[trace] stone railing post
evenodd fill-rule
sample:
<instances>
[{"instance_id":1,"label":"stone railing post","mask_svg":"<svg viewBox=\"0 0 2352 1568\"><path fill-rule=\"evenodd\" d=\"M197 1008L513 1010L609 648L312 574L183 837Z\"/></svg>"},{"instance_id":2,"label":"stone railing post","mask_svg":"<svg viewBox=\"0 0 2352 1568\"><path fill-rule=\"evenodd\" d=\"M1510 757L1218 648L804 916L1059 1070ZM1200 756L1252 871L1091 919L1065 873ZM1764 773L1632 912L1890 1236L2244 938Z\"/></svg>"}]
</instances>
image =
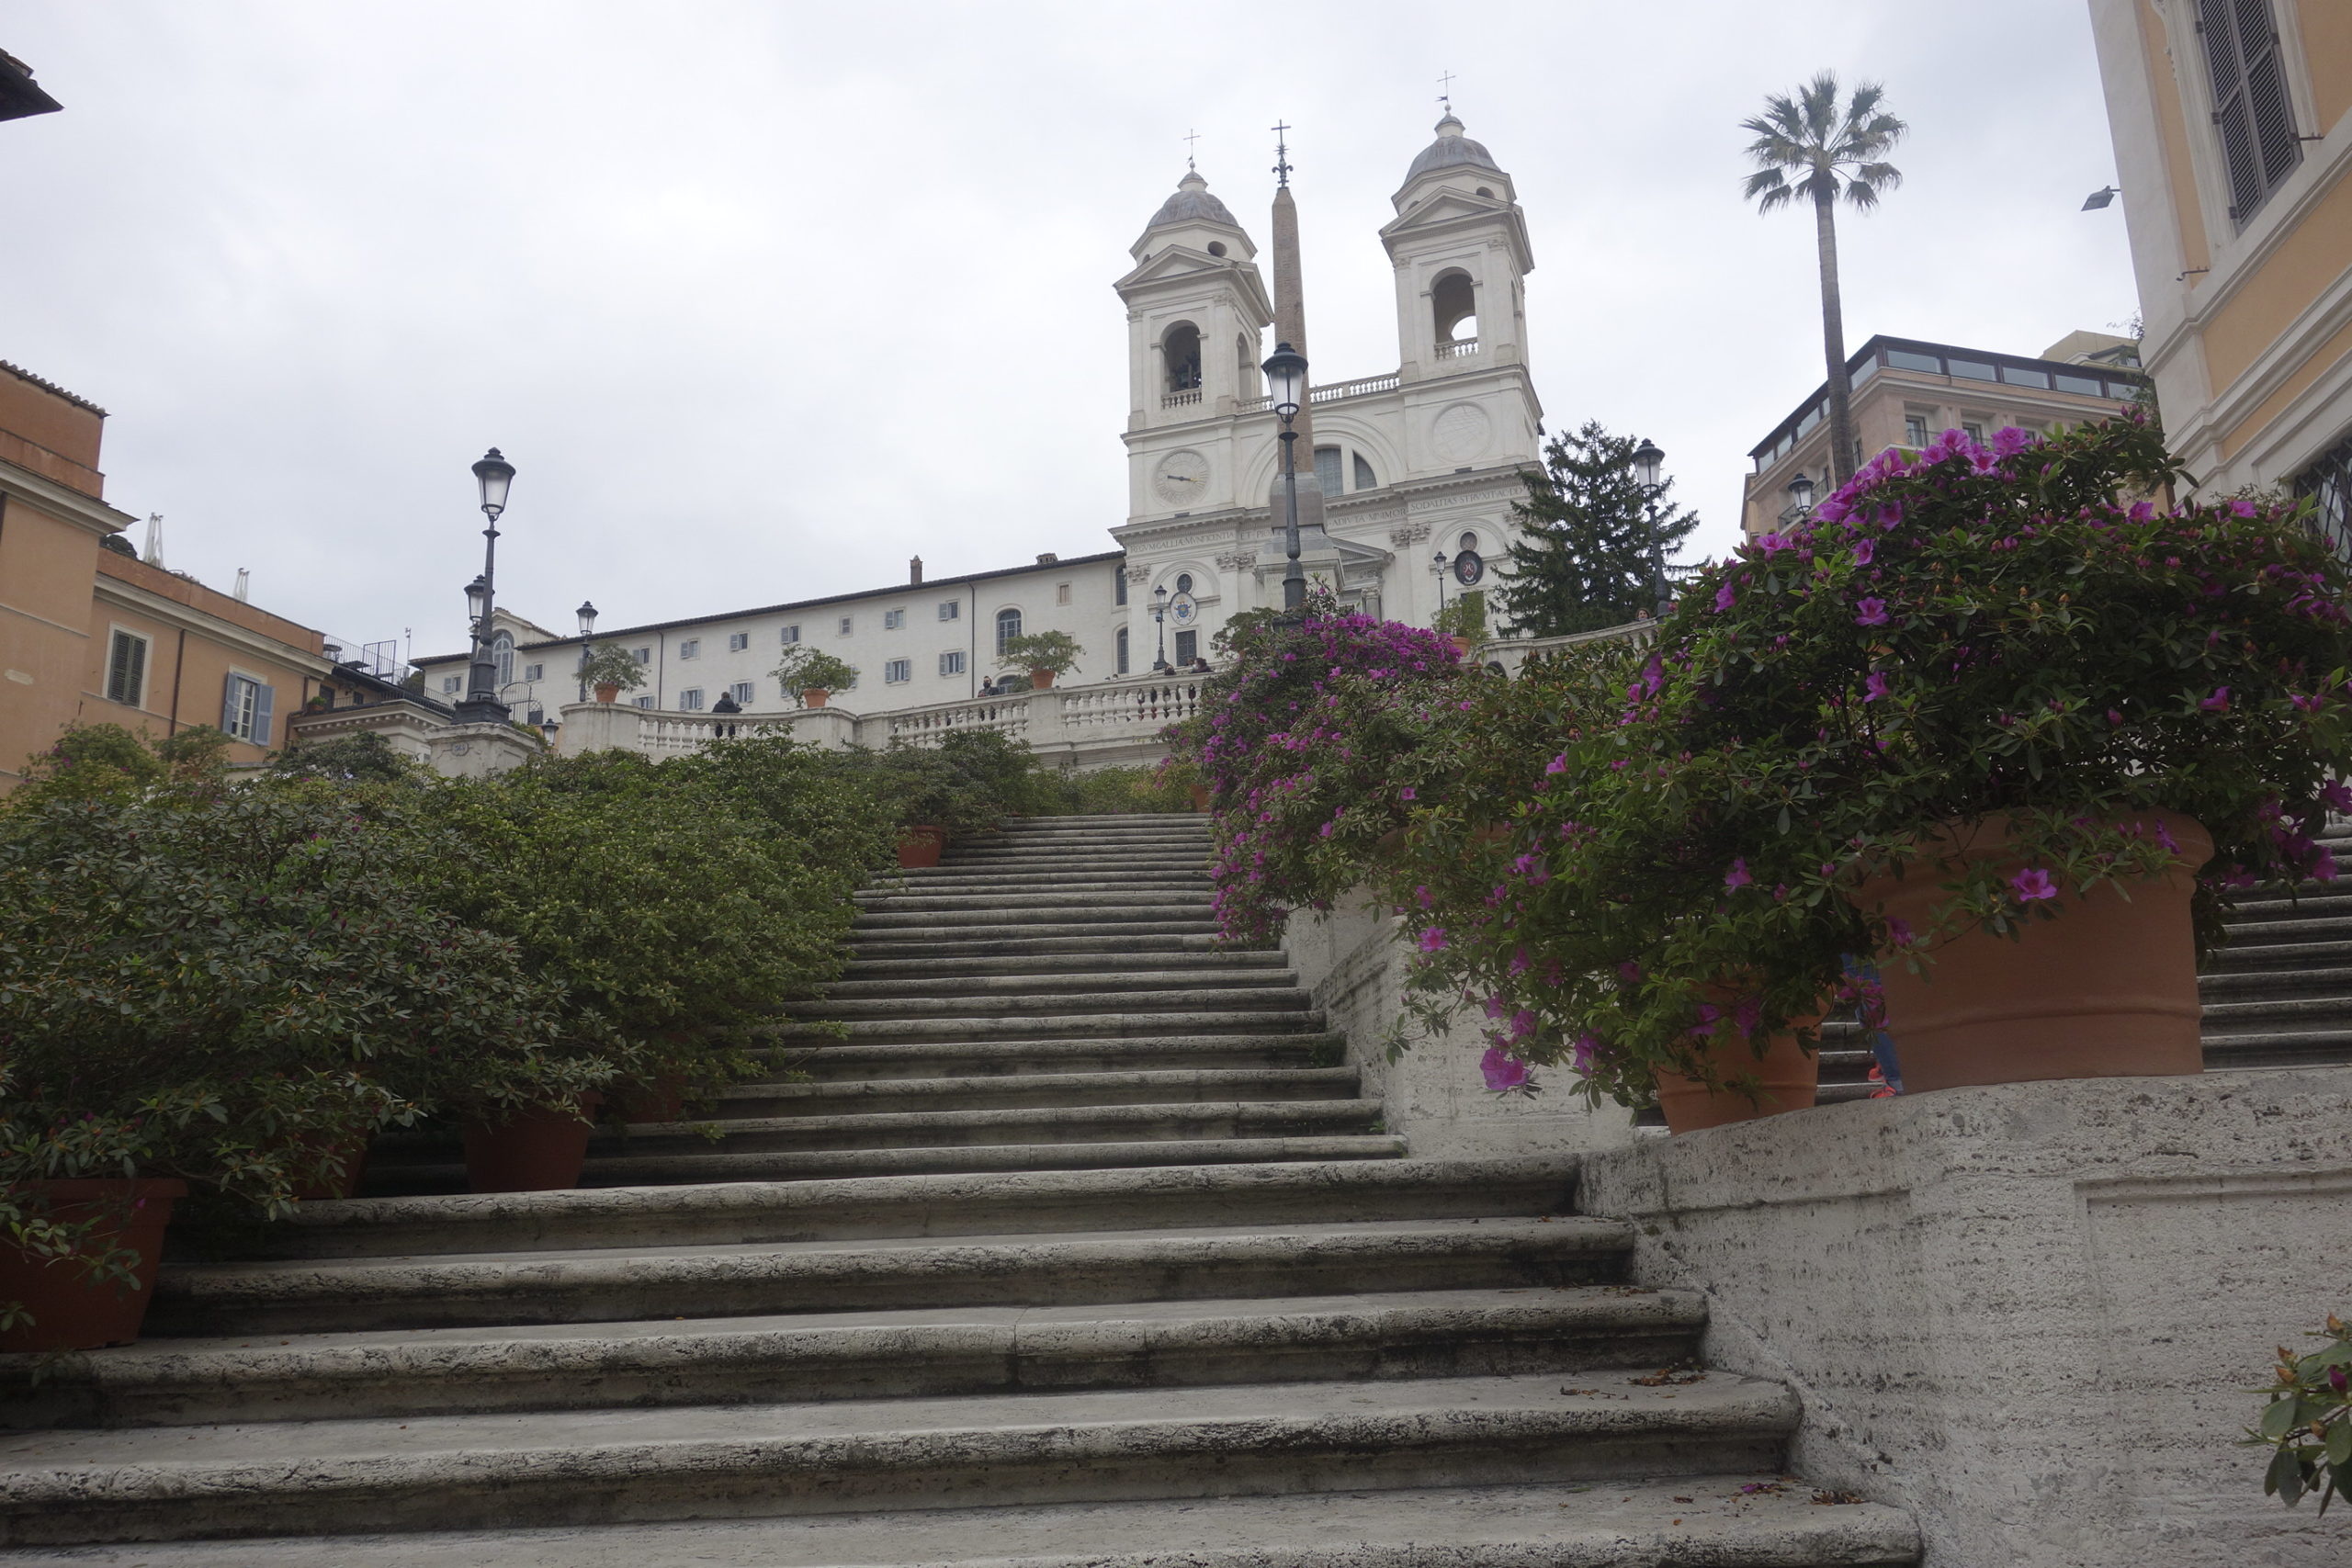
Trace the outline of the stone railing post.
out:
<instances>
[{"instance_id":1,"label":"stone railing post","mask_svg":"<svg viewBox=\"0 0 2352 1568\"><path fill-rule=\"evenodd\" d=\"M565 704L560 709L560 726L558 738L558 754L568 757L607 749L619 749L650 754L640 735L644 712L632 705L592 703Z\"/></svg>"}]
</instances>

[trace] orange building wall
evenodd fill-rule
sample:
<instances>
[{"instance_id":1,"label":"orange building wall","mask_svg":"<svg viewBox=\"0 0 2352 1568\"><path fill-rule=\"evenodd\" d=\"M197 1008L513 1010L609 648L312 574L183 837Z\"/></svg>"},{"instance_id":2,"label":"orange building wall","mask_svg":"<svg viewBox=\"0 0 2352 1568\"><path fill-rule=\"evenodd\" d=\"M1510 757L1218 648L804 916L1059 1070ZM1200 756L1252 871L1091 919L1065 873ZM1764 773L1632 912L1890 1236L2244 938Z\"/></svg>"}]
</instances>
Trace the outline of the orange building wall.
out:
<instances>
[{"instance_id":1,"label":"orange building wall","mask_svg":"<svg viewBox=\"0 0 2352 1568\"><path fill-rule=\"evenodd\" d=\"M2344 0L2297 0L2296 16L2307 62L2319 124L2312 129L2323 132L2331 129L2352 106L2352 6Z\"/></svg>"},{"instance_id":2,"label":"orange building wall","mask_svg":"<svg viewBox=\"0 0 2352 1568\"><path fill-rule=\"evenodd\" d=\"M54 518L19 500L0 497L0 788L12 786L27 756L48 748L76 715L88 660L87 618L98 542L88 528Z\"/></svg>"},{"instance_id":3,"label":"orange building wall","mask_svg":"<svg viewBox=\"0 0 2352 1568\"><path fill-rule=\"evenodd\" d=\"M0 457L95 499L103 499L103 476L97 471L104 413L10 366L0 364Z\"/></svg>"},{"instance_id":4,"label":"orange building wall","mask_svg":"<svg viewBox=\"0 0 2352 1568\"><path fill-rule=\"evenodd\" d=\"M229 754L232 762L254 762L284 744L286 721L315 690L323 642L322 634L164 570L112 552L97 552L97 574L285 645L281 652L262 653L199 624L122 603L101 589L91 611L91 634L79 717L84 723L117 723L160 738L194 726L216 726L220 723L226 679L232 671L268 685L274 692L272 724L266 745L233 742ZM118 626L151 639L143 691L136 708L106 697L112 629Z\"/></svg>"}]
</instances>

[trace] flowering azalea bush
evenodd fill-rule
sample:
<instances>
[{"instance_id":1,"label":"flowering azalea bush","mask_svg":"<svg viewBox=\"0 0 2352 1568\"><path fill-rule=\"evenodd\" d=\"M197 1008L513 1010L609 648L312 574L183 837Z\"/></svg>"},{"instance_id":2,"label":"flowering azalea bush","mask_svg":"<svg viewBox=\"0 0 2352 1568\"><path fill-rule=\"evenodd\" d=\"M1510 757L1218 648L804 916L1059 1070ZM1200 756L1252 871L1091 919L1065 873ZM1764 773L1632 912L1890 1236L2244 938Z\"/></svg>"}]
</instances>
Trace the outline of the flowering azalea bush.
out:
<instances>
[{"instance_id":1,"label":"flowering azalea bush","mask_svg":"<svg viewBox=\"0 0 2352 1568\"><path fill-rule=\"evenodd\" d=\"M1324 598L1295 626L1262 616L1230 626L1222 645L1227 663L1204 688L1197 715L1175 732L1174 753L1207 785L1216 812L1215 876L1219 923L1230 939L1259 941L1273 937L1292 907L1320 907L1362 880L1383 839L1403 824L1419 796L1411 761L1425 748L1445 705L1448 724L1478 675L1462 664L1450 640L1427 630L1341 613Z\"/></svg>"},{"instance_id":2,"label":"flowering azalea bush","mask_svg":"<svg viewBox=\"0 0 2352 1568\"><path fill-rule=\"evenodd\" d=\"M1389 893L1420 922L1419 989L1425 1010L1483 1007L1498 1047L1522 1061L1573 1061L1593 1092L1638 1102L1654 1064L1713 1077L1696 1047L1726 1032L1758 1043L1860 998L1854 960L1919 963L1916 949L1973 923L2004 933L2064 913L2084 893L2160 873L2177 859L2165 810L2198 820L2217 845L2197 896L2201 939L2217 933L2221 893L2267 878L2331 877L2335 868L2315 838L2328 810L2352 807L2339 778L2352 761L2345 569L2290 517L2241 500L2160 510L2145 500L2177 475L2155 431L2130 418L2048 438L2010 429L1984 447L1952 431L1920 451L1884 453L1797 528L1762 537L1696 579L1649 649L1611 669L1558 667L1481 695L1466 743L1503 773L1509 837L1479 843L1440 810L1415 821ZM1913 867L1939 829L2005 817L2017 859L1941 872L1930 930L1911 931L1863 908L1851 897L1865 880ZM1548 701L1558 715L1545 744L1511 721Z\"/></svg>"},{"instance_id":3,"label":"flowering azalea bush","mask_svg":"<svg viewBox=\"0 0 2352 1568\"><path fill-rule=\"evenodd\" d=\"M2346 1494L2346 1479L2352 1474L2352 1325L2331 1314L2323 1327L2308 1337L2327 1341L2322 1348L2300 1357L2285 1346L2278 1348L2275 1382L2258 1424L2245 1440L2275 1450L2265 1477L2264 1491L2293 1507L2307 1494L2317 1495L2322 1515L2335 1496Z\"/></svg>"}]
</instances>

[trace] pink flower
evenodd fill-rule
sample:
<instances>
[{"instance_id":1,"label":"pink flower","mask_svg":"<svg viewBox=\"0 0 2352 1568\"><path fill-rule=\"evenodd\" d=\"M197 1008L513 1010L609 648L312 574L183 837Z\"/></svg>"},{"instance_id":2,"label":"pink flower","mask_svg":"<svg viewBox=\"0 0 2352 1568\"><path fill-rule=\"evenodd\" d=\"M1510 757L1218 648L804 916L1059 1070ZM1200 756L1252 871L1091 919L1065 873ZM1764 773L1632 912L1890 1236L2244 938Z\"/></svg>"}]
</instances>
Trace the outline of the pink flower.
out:
<instances>
[{"instance_id":1,"label":"pink flower","mask_svg":"<svg viewBox=\"0 0 2352 1568\"><path fill-rule=\"evenodd\" d=\"M2216 688L2211 695L2199 702L2198 706L2203 711L2218 713L2227 711L2230 689L2226 684Z\"/></svg>"},{"instance_id":2,"label":"pink flower","mask_svg":"<svg viewBox=\"0 0 2352 1568\"><path fill-rule=\"evenodd\" d=\"M1867 677L1863 700L1866 704L1891 695L1892 686L1883 672L1873 671Z\"/></svg>"},{"instance_id":3,"label":"pink flower","mask_svg":"<svg viewBox=\"0 0 2352 1568\"><path fill-rule=\"evenodd\" d=\"M1419 951L1427 953L1434 953L1444 950L1448 944L1446 934L1442 927L1432 926L1420 932L1418 941Z\"/></svg>"},{"instance_id":4,"label":"pink flower","mask_svg":"<svg viewBox=\"0 0 2352 1568\"><path fill-rule=\"evenodd\" d=\"M2332 810L2339 814L2352 814L2352 790L2340 783L2329 783L2319 791L2320 798Z\"/></svg>"},{"instance_id":5,"label":"pink flower","mask_svg":"<svg viewBox=\"0 0 2352 1568\"><path fill-rule=\"evenodd\" d=\"M1714 608L1717 613L1726 612L1733 608L1736 603L1736 594L1734 586L1727 581L1720 587L1714 602Z\"/></svg>"},{"instance_id":6,"label":"pink flower","mask_svg":"<svg viewBox=\"0 0 2352 1568\"><path fill-rule=\"evenodd\" d=\"M2047 871L2038 867L2028 867L2010 878L2010 884L2020 902L2030 902L2055 898L2059 890Z\"/></svg>"},{"instance_id":7,"label":"pink flower","mask_svg":"<svg viewBox=\"0 0 2352 1568\"><path fill-rule=\"evenodd\" d=\"M1752 879L1743 858L1736 859L1724 880L1726 890L1735 890L1750 883Z\"/></svg>"},{"instance_id":8,"label":"pink flower","mask_svg":"<svg viewBox=\"0 0 2352 1568\"><path fill-rule=\"evenodd\" d=\"M1855 625L1866 626L1888 625L1889 618L1884 601L1876 597L1865 597L1859 601L1857 606L1859 613L1855 618Z\"/></svg>"},{"instance_id":9,"label":"pink flower","mask_svg":"<svg viewBox=\"0 0 2352 1568\"><path fill-rule=\"evenodd\" d=\"M1532 1076L1527 1064L1507 1055L1498 1046L1490 1046L1481 1059L1480 1066L1487 1092L1499 1094L1527 1091L1532 1086Z\"/></svg>"},{"instance_id":10,"label":"pink flower","mask_svg":"<svg viewBox=\"0 0 2352 1568\"><path fill-rule=\"evenodd\" d=\"M1896 947L1908 947L1916 940L1913 932L1907 922L1898 918L1891 918L1886 921L1890 942Z\"/></svg>"},{"instance_id":11,"label":"pink flower","mask_svg":"<svg viewBox=\"0 0 2352 1568\"><path fill-rule=\"evenodd\" d=\"M1868 566L1874 560L1875 541L1868 538L1863 538L1857 541L1854 547L1854 558L1857 565Z\"/></svg>"},{"instance_id":12,"label":"pink flower","mask_svg":"<svg viewBox=\"0 0 2352 1568\"><path fill-rule=\"evenodd\" d=\"M1572 1066L1579 1075L1589 1077L1592 1070L1595 1055L1600 1044L1598 1037L1588 1032L1578 1035L1573 1045Z\"/></svg>"},{"instance_id":13,"label":"pink flower","mask_svg":"<svg viewBox=\"0 0 2352 1568\"><path fill-rule=\"evenodd\" d=\"M1546 775L1555 775L1568 771L1568 764L1565 754L1559 754L1550 761L1545 769Z\"/></svg>"},{"instance_id":14,"label":"pink flower","mask_svg":"<svg viewBox=\"0 0 2352 1568\"><path fill-rule=\"evenodd\" d=\"M1996 457L2005 459L2015 456L2037 443L2039 437L2032 433L2016 426L2009 426L1995 431L1991 446Z\"/></svg>"}]
</instances>

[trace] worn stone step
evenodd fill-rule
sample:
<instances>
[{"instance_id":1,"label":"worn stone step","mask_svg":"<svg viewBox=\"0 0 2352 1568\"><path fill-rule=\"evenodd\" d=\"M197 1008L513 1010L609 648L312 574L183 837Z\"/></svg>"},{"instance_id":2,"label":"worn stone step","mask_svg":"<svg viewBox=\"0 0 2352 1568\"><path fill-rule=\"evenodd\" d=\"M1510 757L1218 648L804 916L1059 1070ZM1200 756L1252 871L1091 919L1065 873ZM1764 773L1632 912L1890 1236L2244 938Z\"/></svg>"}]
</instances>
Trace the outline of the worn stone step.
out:
<instances>
[{"instance_id":1,"label":"worn stone step","mask_svg":"<svg viewBox=\"0 0 2352 1568\"><path fill-rule=\"evenodd\" d=\"M2290 1028L2253 1028L2219 1033L2209 1026L2204 1038L2204 1059L2207 1071L2299 1067L2341 1065L2352 1062L2352 1019L2331 1027Z\"/></svg>"},{"instance_id":2,"label":"worn stone step","mask_svg":"<svg viewBox=\"0 0 2352 1568\"><path fill-rule=\"evenodd\" d=\"M1210 906L1215 896L1205 881L1166 879L1119 883L1092 880L1064 879L1057 883L1025 887L965 887L928 886L922 887L866 889L853 896L864 914L910 910L920 911L997 908L1012 910L1046 910L1140 908L1185 909Z\"/></svg>"},{"instance_id":3,"label":"worn stone step","mask_svg":"<svg viewBox=\"0 0 2352 1568\"><path fill-rule=\"evenodd\" d=\"M600 1128L591 1140L591 1159L704 1152L740 1154L805 1151L910 1149L973 1145L1131 1142L1139 1140L1319 1136L1363 1131L1381 1117L1381 1102L1359 1099L1209 1101L1190 1099L1134 1104L1003 1105L975 1108L834 1111L720 1122L724 1139L713 1144L689 1123L637 1126L623 1133Z\"/></svg>"},{"instance_id":4,"label":"worn stone step","mask_svg":"<svg viewBox=\"0 0 2352 1568\"><path fill-rule=\"evenodd\" d=\"M2208 973L2231 973L2259 969L2292 969L2309 965L2337 966L2352 965L2352 939L2308 941L2233 941L2229 945L2215 951L2209 963Z\"/></svg>"},{"instance_id":5,"label":"worn stone step","mask_svg":"<svg viewBox=\"0 0 2352 1568\"><path fill-rule=\"evenodd\" d=\"M824 1043L768 1047L757 1053L781 1067L806 1073L812 1080L825 1083L867 1079L1223 1068L1270 1068L1338 1065L1344 1057L1345 1035L1329 1030L1294 1033L1141 1034L1119 1038L1082 1037L1018 1042L981 1041L892 1043Z\"/></svg>"},{"instance_id":6,"label":"worn stone step","mask_svg":"<svg viewBox=\"0 0 2352 1568\"><path fill-rule=\"evenodd\" d=\"M2352 914L2341 915L2309 914L2282 919L2232 919L2227 928L2232 946L2277 941L2305 942L2324 939L2336 940L2352 939Z\"/></svg>"},{"instance_id":7,"label":"worn stone step","mask_svg":"<svg viewBox=\"0 0 2352 1568\"><path fill-rule=\"evenodd\" d=\"M825 1000L886 1001L899 997L927 1001L944 998L1062 996L1115 988L1123 992L1201 994L1297 990L1296 974L1282 967L1203 966L1182 968L1132 967L1069 971L1057 965L1041 972L1008 975L911 974L888 977L844 979L827 987Z\"/></svg>"},{"instance_id":8,"label":"worn stone step","mask_svg":"<svg viewBox=\"0 0 2352 1568\"><path fill-rule=\"evenodd\" d=\"M1114 1013L1057 1013L1004 1017L988 1015L887 1020L852 1019L839 1023L849 1042L868 1043L983 1041L1026 1041L1056 1038L1180 1034L1307 1032L1323 1032L1327 1020L1322 1013L1313 1010L1217 1010ZM794 1031L819 1032L821 1025L781 1025L777 1038L786 1044L799 1037Z\"/></svg>"},{"instance_id":9,"label":"worn stone step","mask_svg":"<svg viewBox=\"0 0 2352 1568\"><path fill-rule=\"evenodd\" d=\"M873 1148L753 1151L690 1143L662 1152L625 1152L591 1157L581 1177L582 1187L634 1188L960 1174L1020 1173L1230 1163L1402 1159L1408 1149L1403 1138L1381 1133L1269 1132L1257 1137L1215 1133L1204 1137L1150 1136L1146 1127L1122 1141L903 1144ZM370 1166L364 1186L368 1197L457 1193L468 1190L461 1165Z\"/></svg>"},{"instance_id":10,"label":"worn stone step","mask_svg":"<svg viewBox=\"0 0 2352 1568\"><path fill-rule=\"evenodd\" d=\"M1139 1106L1193 1102L1347 1100L1358 1093L1360 1074L1354 1066L1303 1067L1243 1067L1064 1073L1000 1073L984 1076L791 1081L732 1086L719 1096L718 1114L722 1117L793 1118L883 1111L967 1111L1003 1107Z\"/></svg>"},{"instance_id":11,"label":"worn stone step","mask_svg":"<svg viewBox=\"0 0 2352 1568\"><path fill-rule=\"evenodd\" d=\"M963 1305L677 1321L676 1316L589 1325L482 1326L250 1339L157 1340L42 1364L32 1355L0 1357L0 1428L113 1427L395 1417L495 1412L612 1410L1232 1384L1502 1376L1654 1368L1691 1359L1707 1314L1698 1292L1589 1287L1439 1291L1051 1307Z\"/></svg>"},{"instance_id":12,"label":"worn stone step","mask_svg":"<svg viewBox=\"0 0 2352 1568\"><path fill-rule=\"evenodd\" d=\"M2209 972L2199 976L2199 994L2209 1001L2258 999L2266 996L2293 993L2324 993L2343 998L2352 1007L2352 966L2292 965L2277 968Z\"/></svg>"},{"instance_id":13,"label":"worn stone step","mask_svg":"<svg viewBox=\"0 0 2352 1568\"><path fill-rule=\"evenodd\" d=\"M1073 856L1047 861L993 863L944 863L935 867L911 869L897 874L896 879L909 886L960 886L967 884L1030 886L1066 876L1092 878L1098 874L1111 880L1142 876L1201 880L1210 875L1206 863L1190 855L1178 857Z\"/></svg>"},{"instance_id":14,"label":"worn stone step","mask_svg":"<svg viewBox=\"0 0 2352 1568\"><path fill-rule=\"evenodd\" d=\"M1701 1382L1660 1389L1607 1371L1561 1375L1328 1382L832 1403L220 1425L197 1449L179 1427L21 1434L1 1438L0 1543L11 1546L352 1531L442 1530L575 1523L589 1510L602 1522L711 1517L837 1515L872 1508L1031 1504L1449 1484L1518 1484L1778 1469L1799 1416L1796 1398L1781 1385L1713 1371Z\"/></svg>"},{"instance_id":15,"label":"worn stone step","mask_svg":"<svg viewBox=\"0 0 2352 1568\"><path fill-rule=\"evenodd\" d=\"M693 1247L170 1265L163 1270L145 1329L149 1336L261 1336L498 1325L544 1325L980 1305L1035 1307L1396 1291L1504 1289L1616 1283L1634 1239L1624 1223L1582 1216L1487 1215L1471 1217L1308 1224L1270 1222L1257 1227L830 1240Z\"/></svg>"},{"instance_id":16,"label":"worn stone step","mask_svg":"<svg viewBox=\"0 0 2352 1568\"><path fill-rule=\"evenodd\" d=\"M1131 936L1213 934L1216 928L1213 919L1182 911L1099 909L1057 919L1054 910L1014 910L981 908L966 910L870 911L860 914L853 924L851 942L861 948L868 938L880 937L899 941L933 941L994 936L1023 940L1049 936L1125 934Z\"/></svg>"},{"instance_id":17,"label":"worn stone step","mask_svg":"<svg viewBox=\"0 0 2352 1568\"><path fill-rule=\"evenodd\" d=\"M1025 1020L1037 1015L1062 1016L1149 1013L1247 1015L1308 1011L1312 997L1295 985L1195 987L1136 985L1116 990L1013 990L975 987L947 995L896 994L838 996L784 1004L779 1015L802 1019L915 1022L937 1019Z\"/></svg>"},{"instance_id":18,"label":"worn stone step","mask_svg":"<svg viewBox=\"0 0 2352 1568\"><path fill-rule=\"evenodd\" d=\"M2308 883L2290 892L2281 889L2278 897L2243 896L2232 903L2225 917L2225 929L2234 929L2242 922L2256 923L2281 919L2330 916L2352 916L2352 894L2331 884L2323 888Z\"/></svg>"},{"instance_id":19,"label":"worn stone step","mask_svg":"<svg viewBox=\"0 0 2352 1568\"><path fill-rule=\"evenodd\" d=\"M1917 1529L1901 1510L1871 1503L1818 1506L1813 1486L1757 1472L1511 1487L1465 1487L860 1513L778 1519L724 1519L436 1534L175 1542L141 1545L134 1557L30 1552L8 1561L46 1563L112 1562L165 1568L446 1568L453 1564L496 1564L500 1568L1897 1568L1918 1562Z\"/></svg>"},{"instance_id":20,"label":"worn stone step","mask_svg":"<svg viewBox=\"0 0 2352 1568\"><path fill-rule=\"evenodd\" d=\"M842 971L844 983L905 978L1023 977L1072 977L1128 973L1145 967L1153 972L1201 976L1291 974L1286 957L1277 950L1220 951L1164 943L1158 949L1133 953L1121 948L1087 952L888 959L853 958Z\"/></svg>"},{"instance_id":21,"label":"worn stone step","mask_svg":"<svg viewBox=\"0 0 2352 1568\"><path fill-rule=\"evenodd\" d=\"M862 934L854 950L854 962L923 962L933 959L1017 957L1027 960L1078 953L1189 954L1222 953L1278 953L1276 947L1261 944L1224 945L1213 922L1170 922L1165 931L1141 934L1129 927L1107 935L1099 922L1014 931L993 931L977 927L908 932L876 932Z\"/></svg>"},{"instance_id":22,"label":"worn stone step","mask_svg":"<svg viewBox=\"0 0 2352 1568\"><path fill-rule=\"evenodd\" d=\"M2203 1005L2203 1030L2208 1038L2226 1035L2245 1029L2273 1029L2306 1020L2312 1027L2324 1027L2332 1021L2352 1016L2352 1005L2342 997L2324 996L2266 996L2259 998L2208 1000Z\"/></svg>"},{"instance_id":23,"label":"worn stone step","mask_svg":"<svg viewBox=\"0 0 2352 1568\"><path fill-rule=\"evenodd\" d=\"M633 1248L889 1237L1042 1233L1570 1213L1574 1160L1421 1160L1268 1163L784 1182L735 1182L692 1187L346 1200L306 1203L258 1239L266 1254L287 1258L373 1257L589 1248Z\"/></svg>"}]
</instances>

